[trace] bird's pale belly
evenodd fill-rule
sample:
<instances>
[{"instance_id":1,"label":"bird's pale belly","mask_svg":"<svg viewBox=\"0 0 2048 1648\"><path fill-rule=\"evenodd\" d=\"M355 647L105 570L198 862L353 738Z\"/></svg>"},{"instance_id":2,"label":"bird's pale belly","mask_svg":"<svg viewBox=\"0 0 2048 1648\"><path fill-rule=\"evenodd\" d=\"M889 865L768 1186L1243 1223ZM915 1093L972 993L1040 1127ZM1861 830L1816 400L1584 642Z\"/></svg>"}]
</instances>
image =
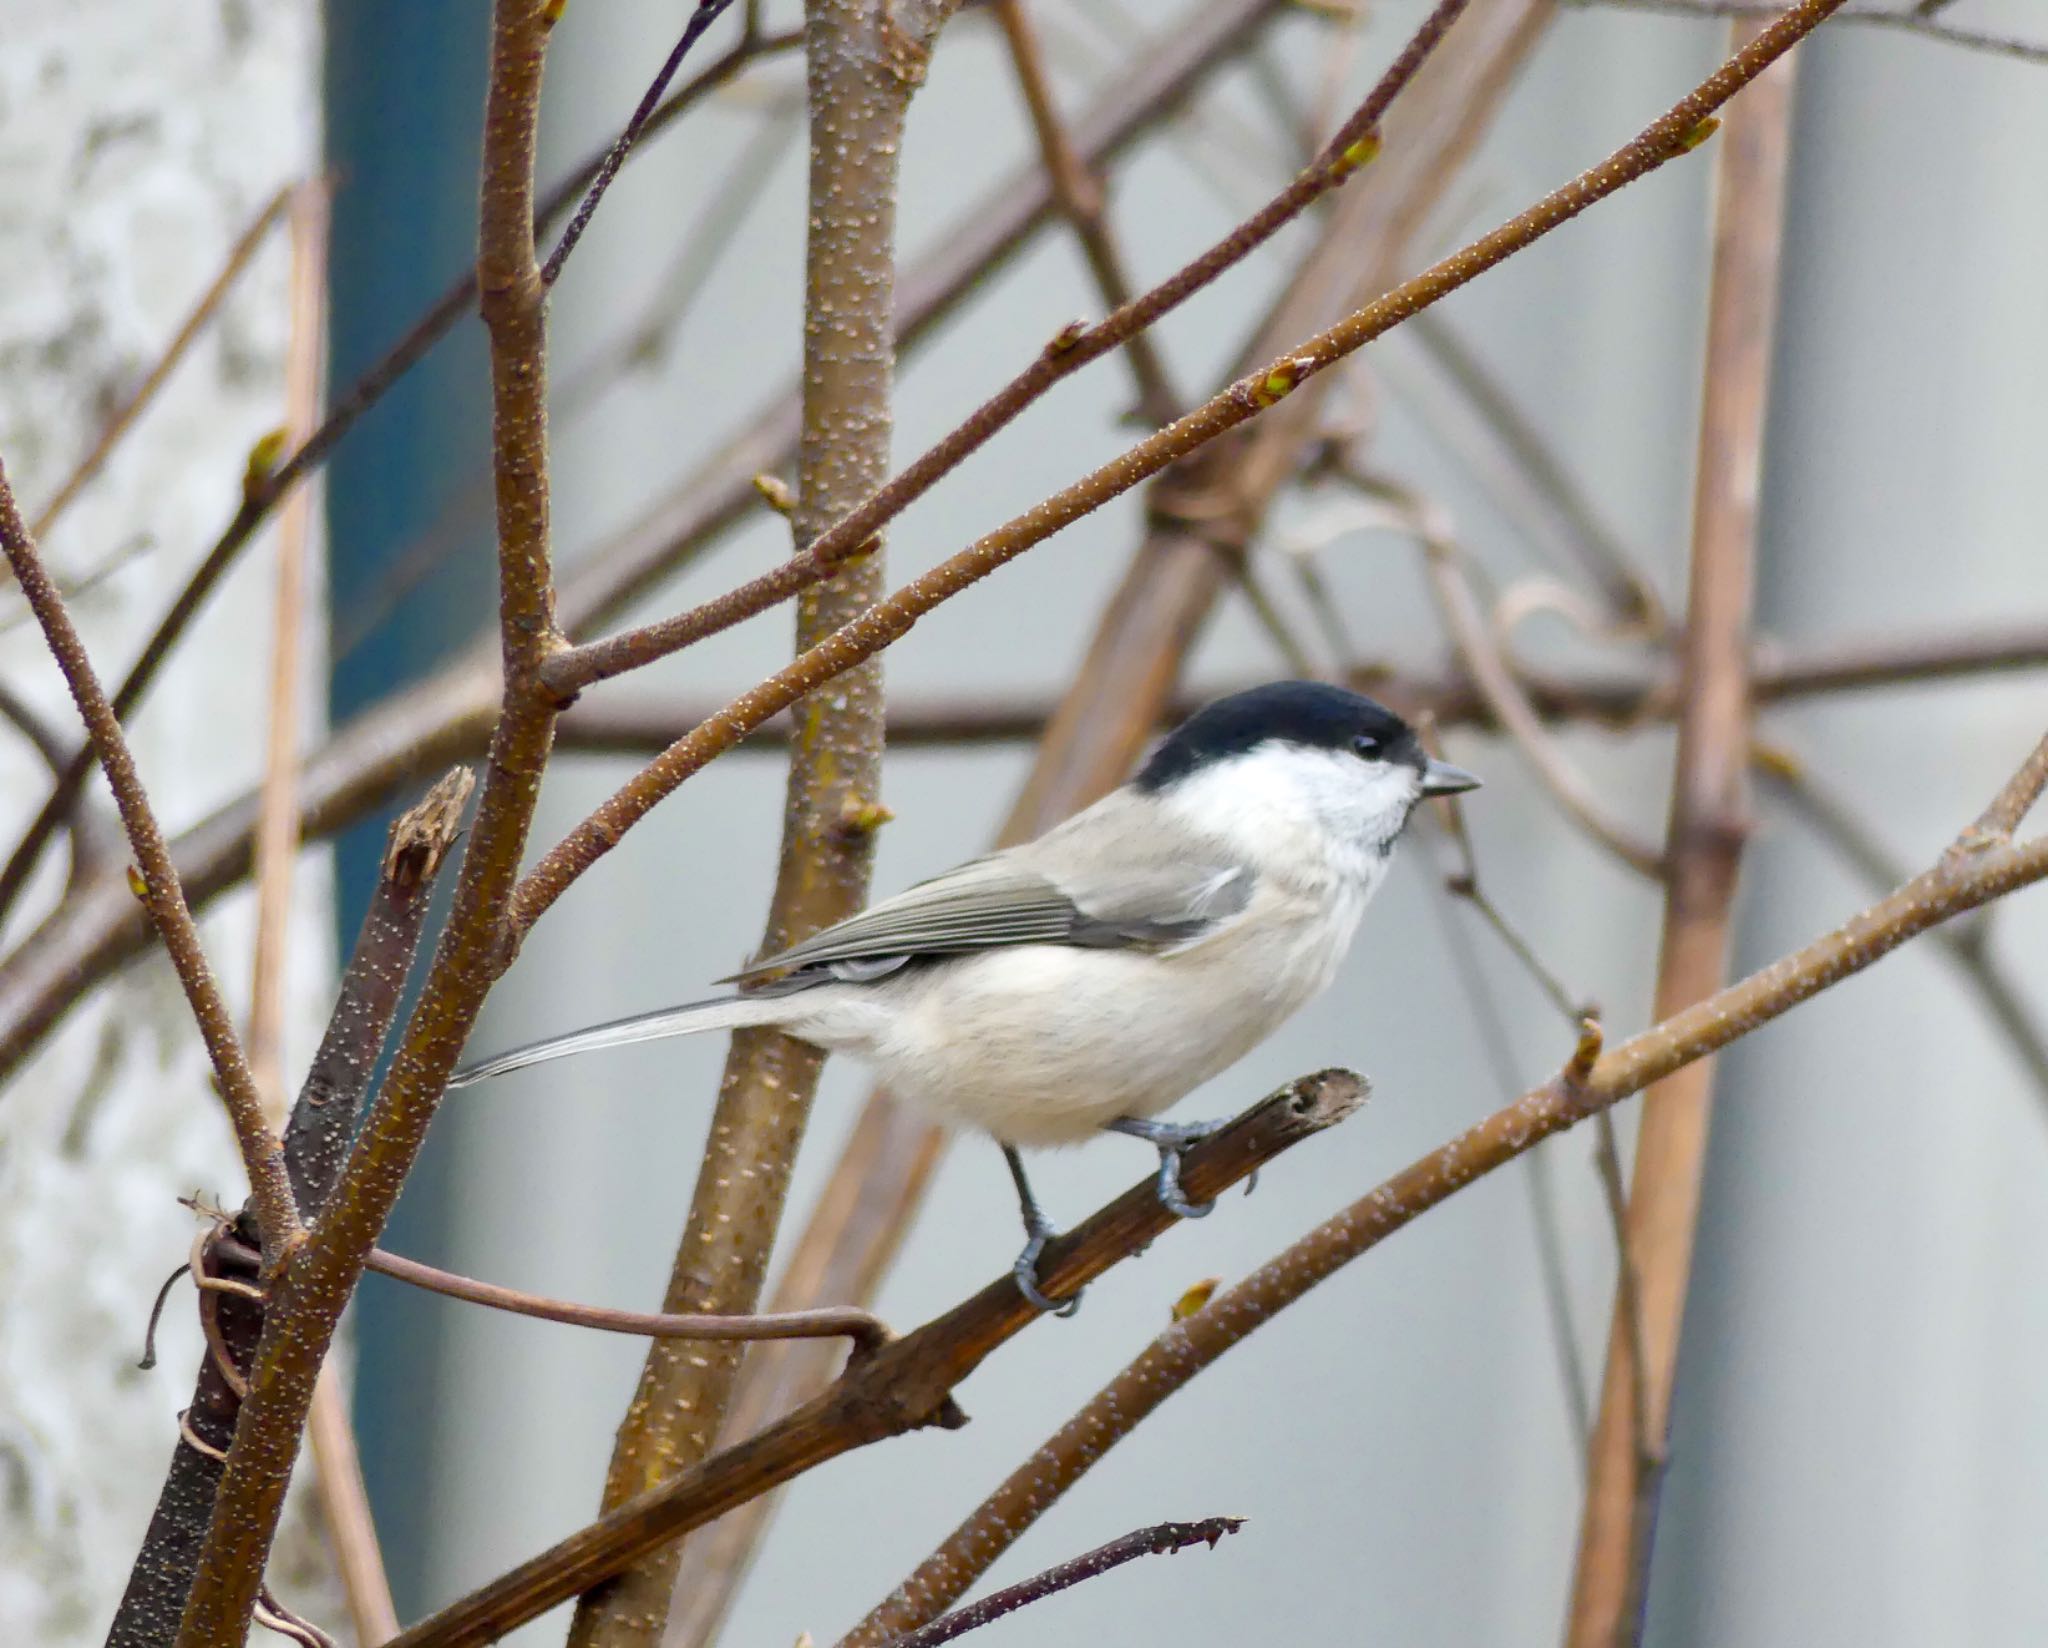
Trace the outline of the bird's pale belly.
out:
<instances>
[{"instance_id":1,"label":"bird's pale belly","mask_svg":"<svg viewBox=\"0 0 2048 1648\"><path fill-rule=\"evenodd\" d=\"M858 1049L890 1089L948 1121L989 1132L1005 1142L1031 1147L1079 1142L1120 1116L1153 1116L1238 1060L1327 984L1349 933L1331 932L1329 943L1214 944L1175 959L1038 945L990 952L947 966L933 979L914 1011L895 1019L884 1039ZM1214 978L1215 988L1189 988L1198 973Z\"/></svg>"}]
</instances>

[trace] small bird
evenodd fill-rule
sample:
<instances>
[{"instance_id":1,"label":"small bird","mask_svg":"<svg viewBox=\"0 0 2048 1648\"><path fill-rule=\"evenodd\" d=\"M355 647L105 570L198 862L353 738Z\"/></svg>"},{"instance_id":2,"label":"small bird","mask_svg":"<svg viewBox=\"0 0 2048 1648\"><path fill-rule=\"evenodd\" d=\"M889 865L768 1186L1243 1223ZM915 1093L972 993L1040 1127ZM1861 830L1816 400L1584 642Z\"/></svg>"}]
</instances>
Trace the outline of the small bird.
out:
<instances>
[{"instance_id":1,"label":"small bird","mask_svg":"<svg viewBox=\"0 0 2048 1648\"><path fill-rule=\"evenodd\" d=\"M1222 1123L1166 1123L1153 1118L1242 1057L1330 984L1417 802L1477 788L1477 777L1428 755L1404 720L1371 699L1327 684L1284 680L1211 702L1165 738L1131 781L1031 842L974 859L719 981L739 986L734 996L657 1010L517 1048L456 1071L452 1088L569 1055L678 1035L762 1025L865 1062L891 1092L946 1123L989 1133L1001 1144L1019 1197L1027 1241L1013 1268L1022 1293L1039 1310L1053 1307L1037 1286L1037 1259L1054 1231L1029 1188L1018 1148L1076 1143L1105 1130L1136 1136L1158 1149L1160 1201L1183 1218L1208 1213L1180 1193L1180 1156Z\"/></svg>"}]
</instances>

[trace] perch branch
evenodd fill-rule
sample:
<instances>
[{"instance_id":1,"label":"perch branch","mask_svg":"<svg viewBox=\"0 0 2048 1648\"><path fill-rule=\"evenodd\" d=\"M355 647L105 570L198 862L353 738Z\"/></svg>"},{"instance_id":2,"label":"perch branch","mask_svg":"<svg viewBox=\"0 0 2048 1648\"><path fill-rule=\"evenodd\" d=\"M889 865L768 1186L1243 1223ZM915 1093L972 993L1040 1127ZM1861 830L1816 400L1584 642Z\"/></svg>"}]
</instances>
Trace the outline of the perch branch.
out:
<instances>
[{"instance_id":1,"label":"perch branch","mask_svg":"<svg viewBox=\"0 0 2048 1648\"><path fill-rule=\"evenodd\" d=\"M949 1312L849 1365L830 1389L756 1435L627 1503L552 1548L403 1633L390 1648L460 1648L488 1643L613 1575L645 1553L739 1504L848 1451L930 1424L952 1428L964 1422L949 1394L982 1360L1039 1318L1007 1272ZM1260 1102L1186 1156L1182 1175L1190 1199L1211 1199L1293 1146L1344 1119L1364 1101L1364 1083L1346 1071L1327 1071L1299 1079ZM1067 1298L1173 1226L1149 1178L1049 1245L1041 1261L1041 1288L1054 1300Z\"/></svg>"}]
</instances>

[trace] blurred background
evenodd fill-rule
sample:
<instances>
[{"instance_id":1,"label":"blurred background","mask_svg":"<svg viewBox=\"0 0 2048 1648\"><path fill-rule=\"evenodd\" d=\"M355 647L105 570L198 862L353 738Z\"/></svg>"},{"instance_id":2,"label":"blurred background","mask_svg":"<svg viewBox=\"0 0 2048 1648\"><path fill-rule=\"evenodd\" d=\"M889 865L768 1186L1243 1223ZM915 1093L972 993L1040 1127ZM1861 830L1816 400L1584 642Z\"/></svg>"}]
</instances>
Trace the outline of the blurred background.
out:
<instances>
[{"instance_id":1,"label":"blurred background","mask_svg":"<svg viewBox=\"0 0 2048 1648\"><path fill-rule=\"evenodd\" d=\"M1723 1057L1648 1607L1650 1644L2037 1643L2048 1629L2048 1092L1949 954L1923 941ZM1121 1446L996 1567L1002 1584L1149 1521L1233 1513L1249 1526L1215 1553L1135 1566L992 1626L978 1640L1512 1644L1553 1640L1565 1609L1617 1260L1584 1128L1462 1193L1248 1340ZM1758 628L1784 652L2047 617L2048 201L2029 158L2048 149L2048 67L1840 23L1802 50L1762 511ZM958 1393L974 1423L860 1451L796 1483L734 1604L725 1641L776 1644L843 1631L1157 1330L1191 1282L1241 1276L1323 1217L1558 1067L1571 1031L1441 880L1454 861L1438 833L1418 831L1334 990L1179 1113L1224 1116L1305 1069L1348 1064L1374 1079L1367 1112L1096 1283L1077 1318L1033 1328ZM568 566L634 528L786 383L798 362L804 204L802 65L794 53L760 63L627 168L552 301L556 544ZM356 1307L355 1419L402 1618L423 1614L589 1520L642 1344L450 1305L370 1277ZM1684 609L1713 168L1683 163L1631 188L1447 302L1437 319L1494 377L1674 613ZM644 1309L658 1301L697 1167L724 1045L714 1037L636 1048L507 1078L446 1105L386 1246L524 1289ZM362 0L326 8L320 89L334 202L330 381L347 385L471 257L486 7ZM329 715L342 722L472 641L489 612L488 426L480 330L468 325L366 420L327 474ZM724 759L631 833L534 932L472 1042L480 1051L694 996L756 946L775 866L784 767L771 748ZM1171 271L1275 190L1413 30L1421 0L1279 5L1181 107L1108 168L1109 212L1141 286ZM1477 152L1441 195L1403 268L1449 251L1610 151L1725 55L1727 23L1566 5L1542 31ZM2043 677L2022 671L1798 700L1759 723L1901 868L1929 862L2041 734ZM1661 899L1559 813L1509 742L1458 732L1448 754L1487 779L1466 810L1485 887L1616 1040L1648 1019ZM926 620L886 657L891 702L1054 704L1145 527L1142 491L1106 507ZM1418 550L1337 488L1289 489L1256 548L1284 622L1322 664L1376 660L1440 671L1448 655ZM1342 402L1369 431L1372 468L1439 505L1474 561L1501 583L1547 566L1553 540L1487 472L1437 350L1404 329L1364 354ZM949 26L909 117L899 237L908 271L1038 164L999 29L972 4ZM901 363L897 460L944 432L1068 320L1102 308L1071 235L1054 222L998 267ZM896 584L1130 443L1131 377L1112 359L1063 386L898 522L888 542ZM984 848L1028 769L1022 742L891 751L876 889L889 892ZM964 1138L949 1151L875 1308L899 1328L927 1319L1008 1266L1016 1214L994 1146ZM549 62L545 176L558 176L613 135L673 40L679 3L570 7ZM1837 924L1875 889L1808 814L1759 787L1733 958L1743 972ZM1078 117L1211 7L1203 0L1033 0L1060 104ZM1160 344L1182 394L1209 393L1316 230L1306 222L1165 321ZM789 618L777 612L612 689L635 704L711 708L788 657ZM1564 747L1638 834L1662 836L1672 738L1651 729L1569 732ZM1267 625L1233 592L1200 636L1186 678L1194 695L1294 671ZM642 601L645 617L715 594L787 553L787 526L763 508ZM1034 1168L1055 1219L1076 1219L1150 1169L1146 1151L1109 1139ZM1996 914L1983 941L2036 1027L2048 1022L2048 928L2037 893ZM799 1229L868 1085L835 1061L802 1150L787 1231ZM535 835L551 841L634 770L633 756L572 750L555 761ZM1539 618L1516 634L1533 663L1641 671L1649 655ZM339 839L331 933L354 936L390 812ZM1326 578L1356 655L1336 660L1288 569L1305 554ZM2040 34L2025 0L1960 0L1944 20ZM561 1614L512 1640L559 1641Z\"/></svg>"}]
</instances>

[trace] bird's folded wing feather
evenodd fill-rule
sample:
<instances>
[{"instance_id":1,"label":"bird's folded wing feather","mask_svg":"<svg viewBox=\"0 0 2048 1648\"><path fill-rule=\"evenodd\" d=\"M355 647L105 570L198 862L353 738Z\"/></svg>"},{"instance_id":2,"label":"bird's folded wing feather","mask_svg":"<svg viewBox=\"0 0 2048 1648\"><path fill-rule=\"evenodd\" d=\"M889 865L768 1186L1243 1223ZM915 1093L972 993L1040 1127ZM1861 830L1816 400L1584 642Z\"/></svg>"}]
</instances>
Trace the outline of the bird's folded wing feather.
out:
<instances>
[{"instance_id":1,"label":"bird's folded wing feather","mask_svg":"<svg viewBox=\"0 0 2048 1648\"><path fill-rule=\"evenodd\" d=\"M1113 885L1088 886L1086 878L1056 878L1015 853L1000 853L968 863L895 896L784 951L760 960L725 982L751 983L774 973L875 972L871 964L1032 943L1106 947L1172 948L1198 939L1249 902L1252 872L1222 863L1162 863L1124 872Z\"/></svg>"}]
</instances>

